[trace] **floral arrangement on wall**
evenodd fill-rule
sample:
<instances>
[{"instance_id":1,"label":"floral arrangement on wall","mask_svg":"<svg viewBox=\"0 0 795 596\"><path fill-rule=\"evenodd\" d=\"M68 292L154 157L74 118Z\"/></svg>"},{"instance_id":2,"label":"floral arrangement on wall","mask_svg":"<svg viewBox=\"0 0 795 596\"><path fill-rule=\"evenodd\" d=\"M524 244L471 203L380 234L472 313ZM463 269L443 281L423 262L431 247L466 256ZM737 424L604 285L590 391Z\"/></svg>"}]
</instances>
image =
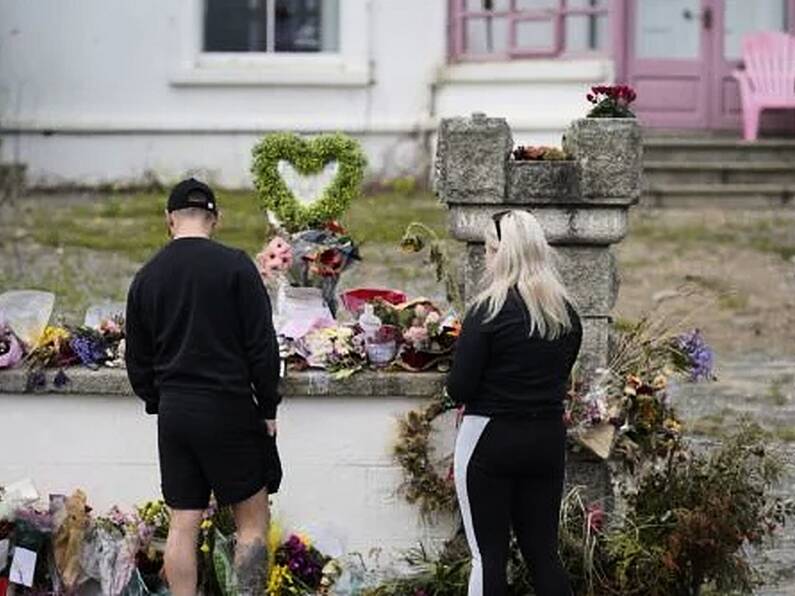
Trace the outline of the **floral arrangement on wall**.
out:
<instances>
[{"instance_id":1,"label":"floral arrangement on wall","mask_svg":"<svg viewBox=\"0 0 795 596\"><path fill-rule=\"evenodd\" d=\"M424 297L412 299L399 290L380 288L357 288L343 292L339 298L345 311L333 312L318 307L317 303L302 302L300 297L279 294L279 301L290 305L277 307L289 319L278 326L282 355L291 370L323 369L340 379L369 368L418 372L432 370L443 371L448 369L460 327L458 314L463 308L457 276L453 274L441 239L424 224L414 222L408 226L401 243L403 251L421 253L427 248L429 262L433 266L438 280L444 283L452 307L447 309ZM280 236L272 239L257 257L258 268L266 282L282 276L292 280L311 271L314 261L298 266L297 261L308 261L302 250L296 251L294 241ZM351 257L341 247L332 247L341 257L331 260L342 264L340 268L328 272L334 277L345 268ZM346 234L339 224L333 223L333 235Z\"/></svg>"},{"instance_id":2,"label":"floral arrangement on wall","mask_svg":"<svg viewBox=\"0 0 795 596\"><path fill-rule=\"evenodd\" d=\"M92 370L97 370L103 367L118 367L123 366L125 344L124 321L123 316L114 316L100 320L95 326L82 325L78 326L45 324L40 335L30 343L25 343L7 322L0 320L0 370L24 365L27 370L27 391L45 389L47 381L44 369L59 369L53 380L56 389L68 384L70 380L65 368L72 366L82 366Z\"/></svg>"}]
</instances>

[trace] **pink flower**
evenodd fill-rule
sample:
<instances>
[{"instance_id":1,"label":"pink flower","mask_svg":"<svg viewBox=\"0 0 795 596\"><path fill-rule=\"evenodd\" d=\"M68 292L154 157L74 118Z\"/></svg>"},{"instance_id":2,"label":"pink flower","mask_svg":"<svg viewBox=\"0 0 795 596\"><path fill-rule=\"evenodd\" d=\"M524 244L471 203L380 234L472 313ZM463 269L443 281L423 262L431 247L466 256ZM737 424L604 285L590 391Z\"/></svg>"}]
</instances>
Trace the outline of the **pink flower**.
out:
<instances>
[{"instance_id":1,"label":"pink flower","mask_svg":"<svg viewBox=\"0 0 795 596\"><path fill-rule=\"evenodd\" d=\"M586 512L586 518L589 530L592 532L600 532L604 525L605 512L599 504L592 504L587 507Z\"/></svg>"},{"instance_id":2,"label":"pink flower","mask_svg":"<svg viewBox=\"0 0 795 596\"><path fill-rule=\"evenodd\" d=\"M432 310L427 316L425 320L425 324L428 325L438 324L441 320L441 317L438 312Z\"/></svg>"},{"instance_id":3,"label":"pink flower","mask_svg":"<svg viewBox=\"0 0 795 596\"><path fill-rule=\"evenodd\" d=\"M409 343L416 348L420 347L429 340L429 335L427 329L424 327L416 326L412 326L404 332L403 336L405 341Z\"/></svg>"},{"instance_id":4,"label":"pink flower","mask_svg":"<svg viewBox=\"0 0 795 596\"><path fill-rule=\"evenodd\" d=\"M255 260L261 276L265 279L270 279L278 273L285 271L291 266L293 257L291 247L286 241L279 237L275 237L265 246L261 252L256 255Z\"/></svg>"},{"instance_id":5,"label":"pink flower","mask_svg":"<svg viewBox=\"0 0 795 596\"><path fill-rule=\"evenodd\" d=\"M0 319L0 369L13 367L21 361L23 357L23 349L21 343L8 326Z\"/></svg>"}]
</instances>

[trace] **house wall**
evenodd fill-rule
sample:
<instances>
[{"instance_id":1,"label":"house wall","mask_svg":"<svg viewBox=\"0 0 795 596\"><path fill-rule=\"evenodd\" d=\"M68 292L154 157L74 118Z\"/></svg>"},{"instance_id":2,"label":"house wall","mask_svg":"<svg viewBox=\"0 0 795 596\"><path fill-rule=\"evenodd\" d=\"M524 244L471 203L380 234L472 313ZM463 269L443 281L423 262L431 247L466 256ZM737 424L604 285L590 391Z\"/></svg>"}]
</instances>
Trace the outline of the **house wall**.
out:
<instances>
[{"instance_id":1,"label":"house wall","mask_svg":"<svg viewBox=\"0 0 795 596\"><path fill-rule=\"evenodd\" d=\"M27 163L30 186L138 184L154 179L166 184L192 172L226 187L249 187L250 148L263 133L282 129L310 133L342 130L361 139L370 159L369 177L382 179L405 175L426 175L432 153L433 134L438 118L480 111L507 116L521 142L559 143L559 134L569 120L581 114L585 106L582 97L588 85L612 78L610 60L579 59L447 66L446 0L341 0L340 49L339 55L209 56L200 54L202 0L4 0L0 5L0 160Z\"/></svg>"}]
</instances>

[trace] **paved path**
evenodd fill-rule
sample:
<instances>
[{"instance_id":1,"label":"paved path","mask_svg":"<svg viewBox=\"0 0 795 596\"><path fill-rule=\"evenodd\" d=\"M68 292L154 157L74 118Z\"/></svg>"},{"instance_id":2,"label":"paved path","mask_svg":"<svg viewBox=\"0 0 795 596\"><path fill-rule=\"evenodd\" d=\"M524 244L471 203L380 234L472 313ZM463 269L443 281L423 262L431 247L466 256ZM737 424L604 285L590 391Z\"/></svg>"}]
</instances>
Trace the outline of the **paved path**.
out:
<instances>
[{"instance_id":1,"label":"paved path","mask_svg":"<svg viewBox=\"0 0 795 596\"><path fill-rule=\"evenodd\" d=\"M718 363L717 372L720 380L713 383L685 384L673 388L672 395L680 414L699 431L712 435L743 414L748 414L764 426L775 432L786 452L787 469L785 482L777 491L795 499L795 358L771 358L761 355L750 355L742 359ZM778 537L774 544L762 552L754 554L754 559L769 581L755 593L759 596L795 596L795 518Z\"/></svg>"}]
</instances>

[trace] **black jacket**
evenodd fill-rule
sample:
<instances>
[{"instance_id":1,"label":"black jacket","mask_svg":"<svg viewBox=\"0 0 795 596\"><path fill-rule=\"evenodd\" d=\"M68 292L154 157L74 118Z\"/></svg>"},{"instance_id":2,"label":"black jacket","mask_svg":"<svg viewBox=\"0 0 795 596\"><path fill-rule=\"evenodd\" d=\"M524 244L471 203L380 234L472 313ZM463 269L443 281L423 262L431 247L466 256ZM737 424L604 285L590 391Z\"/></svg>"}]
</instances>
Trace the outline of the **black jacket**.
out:
<instances>
[{"instance_id":1,"label":"black jacket","mask_svg":"<svg viewBox=\"0 0 795 596\"><path fill-rule=\"evenodd\" d=\"M171 242L152 258L137 274L129 289L126 320L126 360L128 377L136 394L145 401L147 413L157 413L160 395L172 392L184 395L205 394L225 398L255 398L262 418L274 419L279 401L278 386L280 363L269 298L255 265L245 253L204 238L181 238Z\"/></svg>"},{"instance_id":2,"label":"black jacket","mask_svg":"<svg viewBox=\"0 0 795 596\"><path fill-rule=\"evenodd\" d=\"M581 322L575 309L569 305L569 312L573 325L571 331L552 341L538 336L537 332L530 336L529 313L516 289L509 292L504 306L498 315L489 322L484 322L484 308L470 309L457 342L453 365L447 380L447 391L454 401L465 406L466 413L486 416L515 415L553 417L561 414L571 371L579 352L582 336Z\"/></svg>"}]
</instances>

